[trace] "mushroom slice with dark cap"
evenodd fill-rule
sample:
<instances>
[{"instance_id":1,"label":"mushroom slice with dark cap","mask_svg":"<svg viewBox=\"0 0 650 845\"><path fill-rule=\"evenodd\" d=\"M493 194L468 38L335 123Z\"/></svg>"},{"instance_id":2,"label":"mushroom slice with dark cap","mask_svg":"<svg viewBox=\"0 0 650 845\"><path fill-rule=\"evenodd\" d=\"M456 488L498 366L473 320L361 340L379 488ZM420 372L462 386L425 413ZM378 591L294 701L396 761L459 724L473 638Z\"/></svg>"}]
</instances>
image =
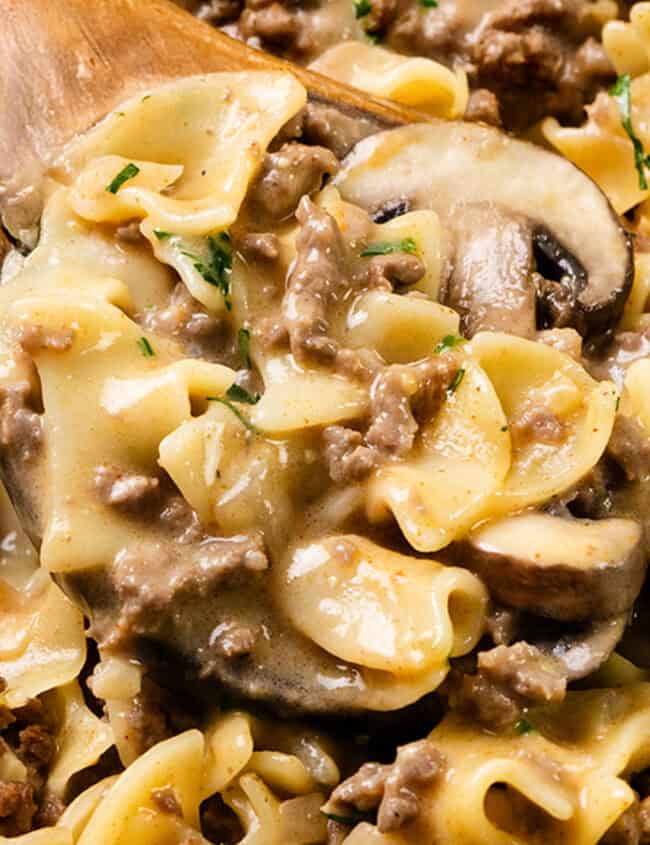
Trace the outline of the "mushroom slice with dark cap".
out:
<instances>
[{"instance_id":1,"label":"mushroom slice with dark cap","mask_svg":"<svg viewBox=\"0 0 650 845\"><path fill-rule=\"evenodd\" d=\"M573 621L608 618L624 612L631 608L642 586L645 569L641 526L635 520L614 518L595 520L565 518L543 513L531 512L497 520L480 527L457 547L458 560L478 574L485 583L495 599L511 606L557 620Z\"/></svg>"},{"instance_id":2,"label":"mushroom slice with dark cap","mask_svg":"<svg viewBox=\"0 0 650 845\"><path fill-rule=\"evenodd\" d=\"M465 321L471 331L498 329L508 322L511 331L529 334L537 316L538 328L561 325L574 327L585 336L601 335L611 329L620 316L632 282L632 252L629 240L604 194L584 173L560 156L486 126L442 121L404 127L365 139L352 151L335 182L344 199L364 207L372 213L400 200L411 209L430 208L439 214L443 228L445 269L441 287L445 300L452 305L462 300L462 312L479 314ZM527 284L536 293L534 298L525 289Z\"/></svg>"}]
</instances>

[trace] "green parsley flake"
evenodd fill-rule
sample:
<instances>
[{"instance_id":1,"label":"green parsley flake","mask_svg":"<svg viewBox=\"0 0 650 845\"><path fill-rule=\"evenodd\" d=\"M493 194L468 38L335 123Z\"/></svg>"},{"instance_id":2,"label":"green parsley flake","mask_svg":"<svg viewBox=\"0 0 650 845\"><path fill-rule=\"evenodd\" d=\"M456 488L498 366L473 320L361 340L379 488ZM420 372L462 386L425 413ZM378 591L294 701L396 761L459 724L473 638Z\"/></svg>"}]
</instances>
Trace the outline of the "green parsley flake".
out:
<instances>
[{"instance_id":1,"label":"green parsley flake","mask_svg":"<svg viewBox=\"0 0 650 845\"><path fill-rule=\"evenodd\" d=\"M517 734L524 735L534 731L535 727L524 718L522 718L516 722L514 727Z\"/></svg>"},{"instance_id":2,"label":"green parsley flake","mask_svg":"<svg viewBox=\"0 0 650 845\"><path fill-rule=\"evenodd\" d=\"M245 328L240 328L238 332L238 348L241 359L244 365L247 369L251 369L250 348L250 331Z\"/></svg>"},{"instance_id":3,"label":"green parsley flake","mask_svg":"<svg viewBox=\"0 0 650 845\"><path fill-rule=\"evenodd\" d=\"M615 411L618 412L620 407L620 403L621 399L620 396L617 396L615 406Z\"/></svg>"},{"instance_id":4,"label":"green parsley flake","mask_svg":"<svg viewBox=\"0 0 650 845\"><path fill-rule=\"evenodd\" d=\"M438 0L419 0L419 4L424 7L427 8L437 8L438 6Z\"/></svg>"},{"instance_id":5,"label":"green parsley flake","mask_svg":"<svg viewBox=\"0 0 650 845\"><path fill-rule=\"evenodd\" d=\"M460 385L465 375L465 368L460 368L457 372L452 382L447 390L448 395L454 394L457 389Z\"/></svg>"},{"instance_id":6,"label":"green parsley flake","mask_svg":"<svg viewBox=\"0 0 650 845\"><path fill-rule=\"evenodd\" d=\"M650 156L645 154L644 146L634 129L631 116L631 78L628 73L618 77L615 84L610 90L610 95L617 101L621 118L621 123L633 145L635 167L637 171L639 180L639 186L641 190L648 190L646 171L650 166Z\"/></svg>"},{"instance_id":7,"label":"green parsley flake","mask_svg":"<svg viewBox=\"0 0 650 845\"><path fill-rule=\"evenodd\" d=\"M505 425L500 428L501 433L502 432L506 432L508 431L508 427L509 426Z\"/></svg>"},{"instance_id":8,"label":"green parsley flake","mask_svg":"<svg viewBox=\"0 0 650 845\"><path fill-rule=\"evenodd\" d=\"M355 15L356 19L360 19L368 15L372 10L372 5L370 0L354 0Z\"/></svg>"},{"instance_id":9,"label":"green parsley flake","mask_svg":"<svg viewBox=\"0 0 650 845\"><path fill-rule=\"evenodd\" d=\"M150 342L147 338L143 336L138 339L137 344L140 349L143 356L148 358L155 356L155 352Z\"/></svg>"},{"instance_id":10,"label":"green parsley flake","mask_svg":"<svg viewBox=\"0 0 650 845\"><path fill-rule=\"evenodd\" d=\"M105 190L113 194L116 194L122 185L127 181L135 177L140 172L140 168L138 166L131 162L124 167L115 177L106 188Z\"/></svg>"},{"instance_id":11,"label":"green parsley flake","mask_svg":"<svg viewBox=\"0 0 650 845\"><path fill-rule=\"evenodd\" d=\"M182 254L192 260L194 267L200 274L206 282L220 289L224 297L227 310L231 310L232 304L229 297L230 293L230 278L232 267L232 255L230 247L230 238L227 233L223 232L216 236L207 236L207 243L210 258L207 263L199 256L191 252L183 251Z\"/></svg>"},{"instance_id":12,"label":"green parsley flake","mask_svg":"<svg viewBox=\"0 0 650 845\"><path fill-rule=\"evenodd\" d=\"M232 384L230 388L227 390L226 395L230 400L237 402L251 405L255 405L261 399L260 394L257 393L253 395L237 384Z\"/></svg>"},{"instance_id":13,"label":"green parsley flake","mask_svg":"<svg viewBox=\"0 0 650 845\"><path fill-rule=\"evenodd\" d=\"M212 396L206 396L207 401L217 402L228 408L244 426L246 429L256 434L260 433L258 429L247 418L232 402L225 398Z\"/></svg>"},{"instance_id":14,"label":"green parsley flake","mask_svg":"<svg viewBox=\"0 0 650 845\"><path fill-rule=\"evenodd\" d=\"M434 354L440 354L447 350L452 348L465 342L464 338L458 335L447 335L437 345L434 350Z\"/></svg>"},{"instance_id":15,"label":"green parsley flake","mask_svg":"<svg viewBox=\"0 0 650 845\"><path fill-rule=\"evenodd\" d=\"M361 253L361 257L365 257L379 255L386 255L399 252L412 253L416 252L416 244L413 238L409 237L397 242L382 241L369 244Z\"/></svg>"},{"instance_id":16,"label":"green parsley flake","mask_svg":"<svg viewBox=\"0 0 650 845\"><path fill-rule=\"evenodd\" d=\"M168 239L172 237L172 234L173 233L156 228L153 231L155 236L159 241L163 241Z\"/></svg>"}]
</instances>

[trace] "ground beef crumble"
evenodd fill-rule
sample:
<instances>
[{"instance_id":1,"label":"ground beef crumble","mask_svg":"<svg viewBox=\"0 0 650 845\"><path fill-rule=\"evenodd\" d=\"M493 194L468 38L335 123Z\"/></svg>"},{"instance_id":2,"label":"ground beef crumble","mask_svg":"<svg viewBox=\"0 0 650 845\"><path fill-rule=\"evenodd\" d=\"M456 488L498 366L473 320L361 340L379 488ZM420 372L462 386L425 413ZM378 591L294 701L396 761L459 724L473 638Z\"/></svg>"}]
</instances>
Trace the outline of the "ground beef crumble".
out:
<instances>
[{"instance_id":1,"label":"ground beef crumble","mask_svg":"<svg viewBox=\"0 0 650 845\"><path fill-rule=\"evenodd\" d=\"M429 790L443 774L445 764L444 757L429 740L424 739L399 747L393 764L366 763L354 774L334 789L324 809L326 813L342 817L377 810L377 828L381 834L401 829L415 820L420 812L423 793Z\"/></svg>"}]
</instances>

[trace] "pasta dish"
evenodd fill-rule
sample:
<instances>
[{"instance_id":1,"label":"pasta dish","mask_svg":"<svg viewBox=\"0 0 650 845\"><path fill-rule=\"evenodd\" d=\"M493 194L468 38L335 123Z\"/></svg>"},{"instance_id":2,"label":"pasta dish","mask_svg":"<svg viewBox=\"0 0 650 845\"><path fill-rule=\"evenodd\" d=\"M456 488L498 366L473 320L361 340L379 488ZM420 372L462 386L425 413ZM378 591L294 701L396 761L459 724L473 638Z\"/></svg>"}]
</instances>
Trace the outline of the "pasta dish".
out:
<instances>
[{"instance_id":1,"label":"pasta dish","mask_svg":"<svg viewBox=\"0 0 650 845\"><path fill-rule=\"evenodd\" d=\"M646 576L650 503L650 5L605 0L211 0L178 4L227 34L366 92L417 109L423 120L389 128L311 96L290 69L204 73L146 87L56 151L36 183L0 185L0 493L0 841L36 845L636 845L650 842L650 604Z\"/></svg>"}]
</instances>

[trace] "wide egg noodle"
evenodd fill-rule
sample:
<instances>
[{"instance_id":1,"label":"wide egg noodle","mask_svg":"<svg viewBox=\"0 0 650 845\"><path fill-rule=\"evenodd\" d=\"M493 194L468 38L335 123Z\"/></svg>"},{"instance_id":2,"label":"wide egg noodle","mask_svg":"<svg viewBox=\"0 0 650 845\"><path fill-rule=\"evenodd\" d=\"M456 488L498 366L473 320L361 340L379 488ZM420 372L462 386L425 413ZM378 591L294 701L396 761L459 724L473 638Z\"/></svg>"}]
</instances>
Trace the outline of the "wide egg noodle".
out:
<instances>
[{"instance_id":1,"label":"wide egg noodle","mask_svg":"<svg viewBox=\"0 0 650 845\"><path fill-rule=\"evenodd\" d=\"M411 546L421 552L433 552L444 547L457 537L461 536L483 515L486 505L501 487L510 468L511 454L510 439L506 427L506 418L495 390L484 372L469 359L462 365L463 375L453 393L449 392L440 411L421 431L420 441L405 459L379 468L369 480L367 503L368 517L374 521L381 521L391 512Z\"/></svg>"},{"instance_id":2,"label":"wide egg noodle","mask_svg":"<svg viewBox=\"0 0 650 845\"><path fill-rule=\"evenodd\" d=\"M78 211L88 213L92 179L96 204L92 219L103 220L102 209L112 200L124 206L127 219L137 211L161 230L183 235L199 235L224 229L235 219L250 181L260 164L267 145L282 126L305 104L305 90L291 75L284 73L221 73L175 81L144 96L138 96L125 103L63 155L62 169L68 177L87 165L92 173L83 174L83 193L75 186L71 195ZM171 191L162 194L155 184L124 183L114 198L105 196L108 173L97 159L105 156L118 156L126 162L139 161L182 168ZM119 165L113 176L121 171Z\"/></svg>"},{"instance_id":3,"label":"wide egg noodle","mask_svg":"<svg viewBox=\"0 0 650 845\"><path fill-rule=\"evenodd\" d=\"M434 561L411 558L382 548L359 536L347 535L330 537L298 545L291 553L280 593L284 607L294 625L324 649L342 659L366 668L407 676L421 674L446 665L448 657L467 653L476 644L482 633L487 594L479 580L464 570L444 566Z\"/></svg>"},{"instance_id":4,"label":"wide egg noodle","mask_svg":"<svg viewBox=\"0 0 650 845\"><path fill-rule=\"evenodd\" d=\"M460 69L453 71L441 64L425 58L401 56L383 48L362 43L349 41L335 45L324 52L310 67L341 82L353 85L372 95L387 98L418 109L433 116L450 119L458 119L465 113L469 94L466 73Z\"/></svg>"},{"instance_id":5,"label":"wide egg noodle","mask_svg":"<svg viewBox=\"0 0 650 845\"><path fill-rule=\"evenodd\" d=\"M40 376L49 438L47 458L49 467L48 511L41 553L42 563L53 571L74 570L111 560L130 535L132 528L87 491L93 480L85 475L101 465L140 465L145 472L154 470L160 441L191 414L190 396L222 395L234 379L234 373L222 365L176 360L160 339L154 340L156 355L145 358L138 345L142 334L137 325L115 306L97 299L60 294L16 301L11 308L14 325L38 325L53 332L73 331L70 348L63 350L41 349L33 355ZM76 496L60 497L59 490L78 491Z\"/></svg>"},{"instance_id":6,"label":"wide egg noodle","mask_svg":"<svg viewBox=\"0 0 650 845\"><path fill-rule=\"evenodd\" d=\"M564 428L556 442L545 442L532 432L529 437L525 434L513 443L512 462L502 487L496 492L494 507L497 512L513 511L546 501L577 483L598 461L605 449L611 433L619 395L611 382L596 382L573 359L549 346L508 335L485 332L476 336L471 343L472 354L488 375L506 414L508 428L516 426L526 412L533 413L539 410L553 415Z\"/></svg>"}]
</instances>

